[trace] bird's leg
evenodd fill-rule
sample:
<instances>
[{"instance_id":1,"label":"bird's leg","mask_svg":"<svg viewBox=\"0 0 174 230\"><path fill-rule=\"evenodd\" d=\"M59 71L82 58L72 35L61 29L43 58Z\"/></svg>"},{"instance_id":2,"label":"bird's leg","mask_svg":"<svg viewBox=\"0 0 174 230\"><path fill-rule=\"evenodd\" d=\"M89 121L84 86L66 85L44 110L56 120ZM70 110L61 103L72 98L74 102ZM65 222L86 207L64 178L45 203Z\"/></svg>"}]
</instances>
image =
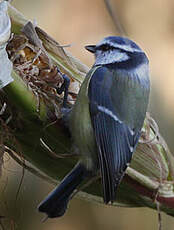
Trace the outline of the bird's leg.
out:
<instances>
[{"instance_id":1,"label":"bird's leg","mask_svg":"<svg viewBox=\"0 0 174 230\"><path fill-rule=\"evenodd\" d=\"M67 75L63 74L60 75L63 77L64 81L60 88L56 88L58 94L62 94L64 91L63 105L64 109L65 107L66 109L67 105L68 91L70 83L70 79Z\"/></svg>"},{"instance_id":2,"label":"bird's leg","mask_svg":"<svg viewBox=\"0 0 174 230\"><path fill-rule=\"evenodd\" d=\"M62 105L61 111L62 117L61 119L63 122L64 127L68 130L69 133L69 117L71 109L72 108L68 108L67 104L68 92L70 83L70 79L66 74L62 74L62 73L58 68L57 66L57 70L58 74L59 74L63 77L64 81L60 88L57 87L56 90L58 94L60 94L64 92L63 104Z\"/></svg>"}]
</instances>

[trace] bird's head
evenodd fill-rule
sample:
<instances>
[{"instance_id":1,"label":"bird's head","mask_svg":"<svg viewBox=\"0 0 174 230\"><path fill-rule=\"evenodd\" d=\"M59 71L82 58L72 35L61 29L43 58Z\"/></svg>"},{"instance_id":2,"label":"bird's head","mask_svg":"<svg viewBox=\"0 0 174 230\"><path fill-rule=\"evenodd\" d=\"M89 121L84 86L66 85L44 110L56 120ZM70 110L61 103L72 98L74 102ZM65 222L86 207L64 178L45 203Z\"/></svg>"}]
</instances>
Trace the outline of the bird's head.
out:
<instances>
[{"instance_id":1,"label":"bird's head","mask_svg":"<svg viewBox=\"0 0 174 230\"><path fill-rule=\"evenodd\" d=\"M116 36L110 36L105 38L96 45L89 45L84 47L90 52L94 53L96 60L95 65L100 65L115 64L122 64L126 62L127 63L131 62L131 66L133 63L135 66L141 64L145 64L143 63L148 62L148 60L145 54L138 45L129 39L127 38Z\"/></svg>"}]
</instances>

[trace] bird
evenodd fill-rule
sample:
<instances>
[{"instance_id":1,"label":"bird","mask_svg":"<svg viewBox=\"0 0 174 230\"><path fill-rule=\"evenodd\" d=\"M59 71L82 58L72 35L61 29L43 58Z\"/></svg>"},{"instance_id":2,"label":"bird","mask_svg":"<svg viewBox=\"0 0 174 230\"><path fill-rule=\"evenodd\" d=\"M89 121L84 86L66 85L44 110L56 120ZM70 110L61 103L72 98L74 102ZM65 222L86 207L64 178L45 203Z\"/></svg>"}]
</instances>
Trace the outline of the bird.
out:
<instances>
[{"instance_id":1,"label":"bird","mask_svg":"<svg viewBox=\"0 0 174 230\"><path fill-rule=\"evenodd\" d=\"M68 204L72 197L73 192L81 185L86 178L91 178L97 175L101 177L103 200L105 204L112 203L116 200L118 187L124 176L126 169L130 163L140 137L148 105L150 89L150 83L149 62L148 58L142 49L133 41L126 37L114 36L108 36L95 45L88 45L84 47L89 51L94 54L95 58L94 64L86 76L81 86L76 102L69 115L69 125L73 142L80 156L79 161L72 170L54 190L42 201L38 207L39 211L44 213L50 218L60 217L64 215L67 209Z\"/></svg>"}]
</instances>

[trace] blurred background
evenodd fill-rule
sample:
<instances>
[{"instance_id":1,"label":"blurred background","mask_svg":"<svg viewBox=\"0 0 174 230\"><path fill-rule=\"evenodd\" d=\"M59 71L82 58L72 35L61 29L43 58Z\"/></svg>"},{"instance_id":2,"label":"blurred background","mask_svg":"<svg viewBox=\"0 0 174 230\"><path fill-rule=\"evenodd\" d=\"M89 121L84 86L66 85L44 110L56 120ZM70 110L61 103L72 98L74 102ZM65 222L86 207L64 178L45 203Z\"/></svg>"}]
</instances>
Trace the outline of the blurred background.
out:
<instances>
[{"instance_id":1,"label":"blurred background","mask_svg":"<svg viewBox=\"0 0 174 230\"><path fill-rule=\"evenodd\" d=\"M81 230L98 229L106 230L117 229L121 230L128 229L130 230L137 229L145 230L150 229L158 229L158 223L157 212L146 208L121 208L109 207L102 205L98 205L77 199L72 200L67 213L63 218L50 220L45 223L41 223L42 215L37 212L36 206L53 187L44 181L25 171L10 159L6 157L1 179L1 195L0 212L0 216L6 214L5 220L8 227L7 229L22 229L53 230L57 229L66 230L72 229ZM160 131L169 146L170 150L174 153L174 143L173 139L174 133L174 35L174 1L168 0L148 0L144 1L134 0L111 0L113 9L116 13L128 36L139 44L145 51L150 61L152 89L149 110L159 125ZM85 51L84 46L88 44L94 44L106 36L111 35L119 35L107 11L103 0L53 0L49 1L45 0L13 0L11 4L24 14L26 18L37 21L37 24L62 45L69 44L73 45L67 49L89 67L95 62L92 55ZM174 230L174 218L173 218L162 213L162 220L163 230ZM23 179L19 192L18 192L21 181ZM0 221L0 229L3 229Z\"/></svg>"}]
</instances>

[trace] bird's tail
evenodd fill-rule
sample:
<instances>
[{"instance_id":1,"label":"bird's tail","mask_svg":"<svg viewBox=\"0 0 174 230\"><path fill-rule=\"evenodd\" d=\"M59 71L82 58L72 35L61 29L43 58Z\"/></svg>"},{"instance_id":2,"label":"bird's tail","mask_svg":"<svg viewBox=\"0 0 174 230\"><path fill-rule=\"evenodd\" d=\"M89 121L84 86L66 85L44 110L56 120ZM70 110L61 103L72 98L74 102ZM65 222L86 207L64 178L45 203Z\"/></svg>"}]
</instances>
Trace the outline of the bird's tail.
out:
<instances>
[{"instance_id":1,"label":"bird's tail","mask_svg":"<svg viewBox=\"0 0 174 230\"><path fill-rule=\"evenodd\" d=\"M39 204L38 209L41 212L45 213L50 218L58 217L63 216L67 208L67 205L71 197L71 195L78 185L84 180L87 175L87 171L83 165L79 163L73 168L73 169L53 191Z\"/></svg>"}]
</instances>

